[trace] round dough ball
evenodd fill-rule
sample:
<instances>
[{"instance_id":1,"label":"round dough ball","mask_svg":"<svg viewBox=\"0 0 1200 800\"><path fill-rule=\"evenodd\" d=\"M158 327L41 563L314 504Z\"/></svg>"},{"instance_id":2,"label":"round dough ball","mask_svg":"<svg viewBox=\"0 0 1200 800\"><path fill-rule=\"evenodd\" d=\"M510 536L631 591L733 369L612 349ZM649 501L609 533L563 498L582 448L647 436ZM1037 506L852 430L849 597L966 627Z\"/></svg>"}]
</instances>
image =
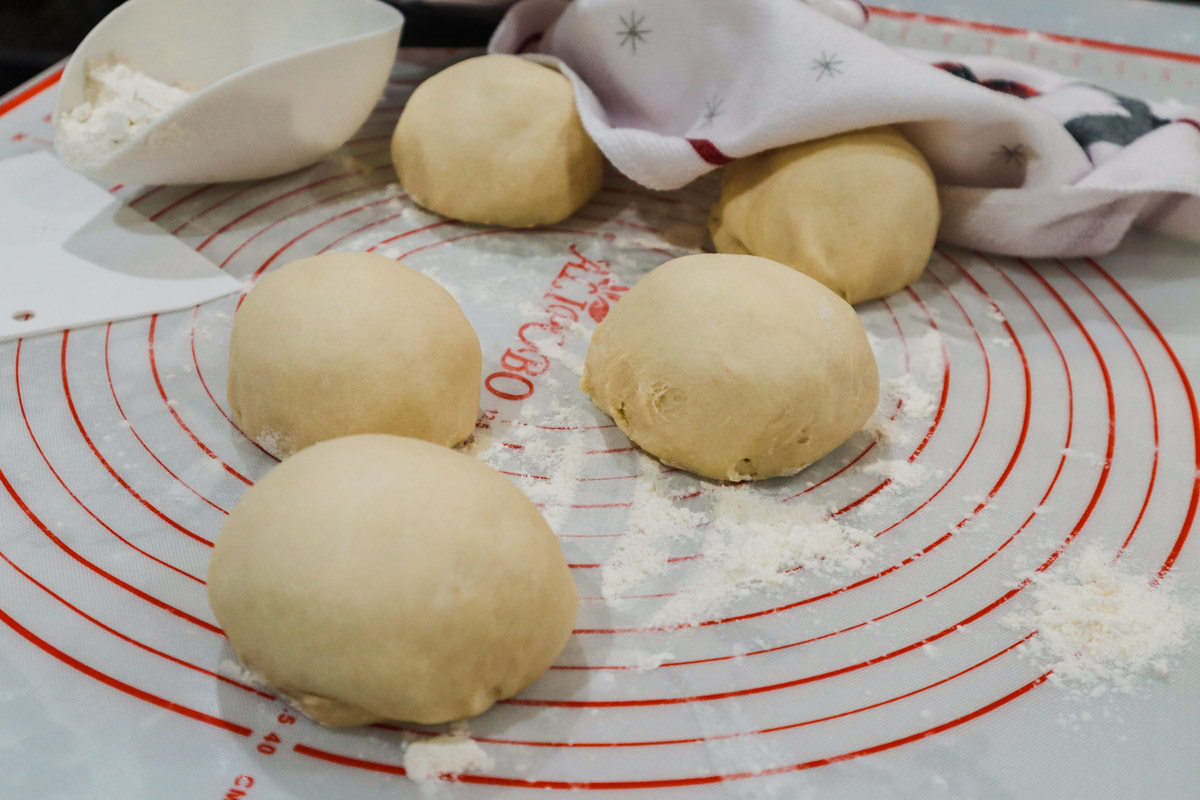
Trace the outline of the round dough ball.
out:
<instances>
[{"instance_id":1,"label":"round dough ball","mask_svg":"<svg viewBox=\"0 0 1200 800\"><path fill-rule=\"evenodd\" d=\"M895 128L879 127L797 144L738 159L725 168L720 199L710 214L709 227L717 251L724 253L751 254L773 259L811 276L853 303L886 296L914 282L926 267L936 238L941 212L934 175L922 155Z\"/></svg>"},{"instance_id":2,"label":"round dough ball","mask_svg":"<svg viewBox=\"0 0 1200 800\"><path fill-rule=\"evenodd\" d=\"M579 600L557 539L534 505L503 476L468 455L410 438L364 434L317 444L276 467L244 495L229 517L216 542L207 576L210 605L243 664L276 687L310 718L335 727L390 719L432 724L471 717L528 686L552 664L571 634Z\"/></svg>"},{"instance_id":3,"label":"round dough ball","mask_svg":"<svg viewBox=\"0 0 1200 800\"><path fill-rule=\"evenodd\" d=\"M851 306L816 281L781 264L753 256L703 254L674 259L653 270L620 299L595 331L586 358L582 387L632 441L667 464L713 479L738 481L792 474L835 449L862 426L877 406L879 373L863 327Z\"/></svg>"},{"instance_id":4,"label":"round dough ball","mask_svg":"<svg viewBox=\"0 0 1200 800\"><path fill-rule=\"evenodd\" d=\"M357 433L388 433L415 437L451 447L471 437L477 417L482 363L479 339L451 296L433 280L403 264L369 253L331 253L295 261L266 276L246 297L234 318L229 355L227 397L235 423L255 442L280 459L319 441Z\"/></svg>"},{"instance_id":5,"label":"round dough ball","mask_svg":"<svg viewBox=\"0 0 1200 800\"><path fill-rule=\"evenodd\" d=\"M444 216L475 223L519 227L556 223L571 215L599 189L603 173L603 156L581 125L569 80L558 71L515 56L487 55L460 62L427 79L413 92L401 115L392 140L391 154L400 182L413 201Z\"/></svg>"}]
</instances>

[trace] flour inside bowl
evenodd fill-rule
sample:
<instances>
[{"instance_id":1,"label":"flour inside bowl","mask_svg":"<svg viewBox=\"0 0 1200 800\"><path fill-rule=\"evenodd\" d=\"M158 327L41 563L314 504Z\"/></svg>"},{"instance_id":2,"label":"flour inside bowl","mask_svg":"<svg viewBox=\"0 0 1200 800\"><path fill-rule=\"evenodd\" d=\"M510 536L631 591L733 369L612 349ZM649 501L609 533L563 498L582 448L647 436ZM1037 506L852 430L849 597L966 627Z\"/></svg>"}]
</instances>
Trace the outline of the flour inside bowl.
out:
<instances>
[{"instance_id":1,"label":"flour inside bowl","mask_svg":"<svg viewBox=\"0 0 1200 800\"><path fill-rule=\"evenodd\" d=\"M70 110L62 112L57 121L55 146L61 158L69 165L76 168L100 162L138 136L164 114L187 99L191 93L188 89L163 83L119 61L108 60L88 63L85 85L85 100Z\"/></svg>"}]
</instances>

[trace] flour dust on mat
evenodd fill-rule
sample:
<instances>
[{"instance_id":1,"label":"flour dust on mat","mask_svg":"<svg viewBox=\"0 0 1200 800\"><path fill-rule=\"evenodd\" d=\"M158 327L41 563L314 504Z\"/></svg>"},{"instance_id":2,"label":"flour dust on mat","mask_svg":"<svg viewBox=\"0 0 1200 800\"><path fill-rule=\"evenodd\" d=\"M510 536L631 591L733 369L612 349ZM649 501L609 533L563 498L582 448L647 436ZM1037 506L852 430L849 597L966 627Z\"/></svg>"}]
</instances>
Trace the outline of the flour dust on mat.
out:
<instances>
[{"instance_id":1,"label":"flour dust on mat","mask_svg":"<svg viewBox=\"0 0 1200 800\"><path fill-rule=\"evenodd\" d=\"M1070 686L1075 694L1099 695L1111 688L1126 692L1132 691L1135 676L1149 674L1165 677L1169 674L1169 654L1186 644L1188 628L1197 621L1197 614L1175 602L1169 586L1155 582L1154 576L1133 574L1112 562L1111 555L1096 546L1083 551L1077 560L1045 573L1032 575L1032 606L1004 617L1001 624L1013 631L1037 630L1037 635L1022 648L1038 665L1054 670L1050 680Z\"/></svg>"},{"instance_id":2,"label":"flour dust on mat","mask_svg":"<svg viewBox=\"0 0 1200 800\"><path fill-rule=\"evenodd\" d=\"M673 562L664 556L668 543L683 540L693 545L695 556L674 592L649 619L652 625L668 627L693 627L726 611L737 600L753 592L779 592L792 586L800 579L800 570L826 578L858 574L871 560L872 534L832 517L833 508L794 500L787 502L754 486L718 485L709 487L701 499L706 512L686 511L662 496L660 489L656 500L635 499L627 530L610 561L602 567L603 594L608 603L621 604L624 594L664 572ZM656 488L649 480L644 498L655 497Z\"/></svg>"}]
</instances>

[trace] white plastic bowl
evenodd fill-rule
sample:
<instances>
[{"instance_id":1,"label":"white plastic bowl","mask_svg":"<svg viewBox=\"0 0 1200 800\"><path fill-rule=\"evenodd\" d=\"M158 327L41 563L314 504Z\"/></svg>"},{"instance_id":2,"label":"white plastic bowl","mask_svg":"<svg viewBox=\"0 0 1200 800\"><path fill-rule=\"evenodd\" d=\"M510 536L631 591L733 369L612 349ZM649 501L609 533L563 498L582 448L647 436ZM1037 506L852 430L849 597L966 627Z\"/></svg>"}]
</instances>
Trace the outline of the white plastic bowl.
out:
<instances>
[{"instance_id":1,"label":"white plastic bowl","mask_svg":"<svg viewBox=\"0 0 1200 800\"><path fill-rule=\"evenodd\" d=\"M394 61L403 19L397 10L377 0L128 0L93 29L70 58L62 77L55 118L83 102L88 62L118 60L164 83L200 85L200 89L103 159L68 165L97 180L130 183L197 183L256 179L276 175L313 163L341 145L363 124L381 94Z\"/></svg>"}]
</instances>

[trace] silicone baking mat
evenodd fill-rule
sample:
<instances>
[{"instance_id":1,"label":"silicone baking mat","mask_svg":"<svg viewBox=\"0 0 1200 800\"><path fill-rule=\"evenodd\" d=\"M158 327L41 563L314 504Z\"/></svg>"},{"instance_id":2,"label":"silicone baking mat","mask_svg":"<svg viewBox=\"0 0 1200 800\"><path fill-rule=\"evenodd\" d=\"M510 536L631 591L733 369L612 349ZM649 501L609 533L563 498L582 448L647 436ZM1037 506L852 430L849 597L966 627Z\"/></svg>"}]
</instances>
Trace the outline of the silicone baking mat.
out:
<instances>
[{"instance_id":1,"label":"silicone baking mat","mask_svg":"<svg viewBox=\"0 0 1200 800\"><path fill-rule=\"evenodd\" d=\"M660 466L641 455L575 388L587 333L624 288L667 258L701 249L718 175L672 193L650 193L611 173L598 196L563 224L530 232L480 228L446 221L417 208L394 186L387 142L405 97L424 76L468 52L402 52L384 98L367 124L337 155L302 171L259 183L166 187L110 187L120 198L247 283L292 259L334 249L374 249L428 273L454 292L484 343L480 431L487 459L535 496L553 519L583 598L576 635L553 669L521 695L470 723L496 767L436 788L453 797L542 797L573 788L597 797L1193 797L1200 778L1200 654L1194 644L1169 656L1167 676L1137 676L1132 689L1082 697L1018 648L1032 633L1000 624L1031 601L1023 575L1098 545L1136 573L1169 575L1180 598L1195 603L1199 564L1194 537L1200 431L1192 383L1200 372L1198 248L1140 234L1103 259L1030 262L942 248L912 289L860 307L887 381L908 381L932 401L925 412L896 416L903 434L880 442L863 433L799 476L754 487L770 499L829 505L872 534L867 565L850 577L803 573L785 591L753 590L691 628L669 630L647 622L701 566L700 538L679 543L665 572L620 605L600 599L603 569L626 532L640 477ZM275 463L232 426L224 400L226 346L237 295L188 310L0 344L0 623L0 783L5 797L193 798L415 797L420 789L402 775L403 742L422 733L396 725L335 732L294 717L272 695L241 683L225 663L233 656L207 608L203 579L211 543L240 494ZM990 52L1035 62L1136 94L1199 100L1200 59L877 12L870 31L888 41L952 52ZM48 146L56 72L0 101L0 145L5 156ZM533 335L569 307L580 332L549 343ZM703 499L710 485L673 474L677 505ZM915 465L902 487L874 464Z\"/></svg>"}]
</instances>

